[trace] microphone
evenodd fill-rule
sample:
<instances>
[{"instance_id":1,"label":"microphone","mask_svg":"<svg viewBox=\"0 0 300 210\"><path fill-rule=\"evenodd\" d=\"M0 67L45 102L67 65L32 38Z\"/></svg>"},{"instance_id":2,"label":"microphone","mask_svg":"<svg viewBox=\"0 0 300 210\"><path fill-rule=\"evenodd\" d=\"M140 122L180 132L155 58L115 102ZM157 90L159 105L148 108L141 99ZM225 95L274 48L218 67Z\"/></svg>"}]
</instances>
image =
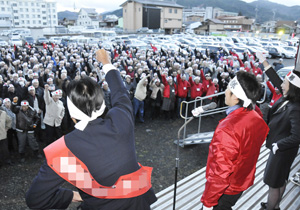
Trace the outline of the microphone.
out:
<instances>
[{"instance_id":1,"label":"microphone","mask_svg":"<svg viewBox=\"0 0 300 210\"><path fill-rule=\"evenodd\" d=\"M212 102L208 104L203 106L198 107L192 110L192 113L194 117L197 117L204 112L210 110L215 109L217 106L218 105L214 102Z\"/></svg>"}]
</instances>

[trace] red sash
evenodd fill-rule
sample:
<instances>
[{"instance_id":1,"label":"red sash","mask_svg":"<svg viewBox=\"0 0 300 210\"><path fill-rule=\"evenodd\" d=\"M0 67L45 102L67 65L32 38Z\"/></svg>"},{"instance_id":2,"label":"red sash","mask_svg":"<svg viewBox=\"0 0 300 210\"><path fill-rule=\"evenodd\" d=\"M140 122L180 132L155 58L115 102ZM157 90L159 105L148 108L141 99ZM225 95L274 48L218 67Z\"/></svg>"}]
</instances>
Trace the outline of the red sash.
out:
<instances>
[{"instance_id":1,"label":"red sash","mask_svg":"<svg viewBox=\"0 0 300 210\"><path fill-rule=\"evenodd\" d=\"M57 174L70 183L83 191L88 194L95 197L105 199L118 199L136 197L141 195L145 193L152 187L151 182L151 178L152 168L140 165L141 167L140 169L134 172L120 177L113 186L109 186L109 187L101 185L93 178L85 164L74 155L67 147L63 136L62 137L45 148L44 151L49 167L53 169Z\"/></svg>"}]
</instances>

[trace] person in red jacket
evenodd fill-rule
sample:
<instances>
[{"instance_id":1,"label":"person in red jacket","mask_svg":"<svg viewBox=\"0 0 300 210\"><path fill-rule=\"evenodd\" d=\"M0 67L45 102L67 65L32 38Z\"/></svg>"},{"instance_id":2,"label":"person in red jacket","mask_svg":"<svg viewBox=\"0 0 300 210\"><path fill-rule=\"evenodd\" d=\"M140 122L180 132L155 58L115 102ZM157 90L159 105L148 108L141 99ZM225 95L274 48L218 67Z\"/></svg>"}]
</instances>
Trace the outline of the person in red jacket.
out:
<instances>
[{"instance_id":1,"label":"person in red jacket","mask_svg":"<svg viewBox=\"0 0 300 210\"><path fill-rule=\"evenodd\" d=\"M186 75L180 70L179 69L176 79L177 77L177 116L179 119L180 115L180 109L181 103L182 101L186 101L187 95L190 88L190 84L186 79ZM184 110L184 106L182 109Z\"/></svg>"},{"instance_id":2,"label":"person in red jacket","mask_svg":"<svg viewBox=\"0 0 300 210\"><path fill-rule=\"evenodd\" d=\"M172 112L174 111L175 105L175 101L177 93L177 90L176 85L173 81L173 78L170 76L166 77L163 73L162 76L162 80L163 84L165 87L163 93L163 99L162 110L164 111L166 119L167 118L173 118Z\"/></svg>"},{"instance_id":3,"label":"person in red jacket","mask_svg":"<svg viewBox=\"0 0 300 210\"><path fill-rule=\"evenodd\" d=\"M209 71L208 73L204 75L203 70L202 68L201 71L200 76L201 76L203 92L203 96L205 96L209 94L210 95L211 95L213 91L214 92L215 87L212 81L211 73ZM210 100L205 100L204 103L206 104L210 102Z\"/></svg>"},{"instance_id":4,"label":"person in red jacket","mask_svg":"<svg viewBox=\"0 0 300 210\"><path fill-rule=\"evenodd\" d=\"M282 95L279 90L278 88L274 88L270 81L267 81L267 85L271 92L273 96L272 97L271 101L269 105L270 108L273 106L276 101L282 97Z\"/></svg>"},{"instance_id":5,"label":"person in red jacket","mask_svg":"<svg viewBox=\"0 0 300 210\"><path fill-rule=\"evenodd\" d=\"M209 147L209 151L206 169L206 183L204 192L201 199L204 210L210 210L231 209L245 190L249 188L254 182L256 166L261 147L268 133L269 129L266 123L257 112L253 110L255 101L258 99L260 92L260 85L257 81L254 75L246 72L238 72L235 78L231 80L225 92L225 103L230 107L226 110L227 116L225 119L221 120L214 133L214 135ZM194 117L198 113L193 111Z\"/></svg>"},{"instance_id":6,"label":"person in red jacket","mask_svg":"<svg viewBox=\"0 0 300 210\"><path fill-rule=\"evenodd\" d=\"M189 82L191 85L191 100L193 100L197 97L201 97L203 93L202 84L201 82L200 84L200 77L196 76L195 78L194 76L194 82L192 77L191 74L189 78Z\"/></svg>"}]
</instances>

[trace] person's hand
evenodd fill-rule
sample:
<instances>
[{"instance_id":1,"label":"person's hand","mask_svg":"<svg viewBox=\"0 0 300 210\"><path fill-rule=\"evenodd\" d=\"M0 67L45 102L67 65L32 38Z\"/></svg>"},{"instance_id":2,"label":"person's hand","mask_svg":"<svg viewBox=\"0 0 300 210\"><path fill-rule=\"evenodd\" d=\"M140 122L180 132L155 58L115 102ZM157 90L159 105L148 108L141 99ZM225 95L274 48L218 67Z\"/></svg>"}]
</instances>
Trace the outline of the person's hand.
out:
<instances>
[{"instance_id":1,"label":"person's hand","mask_svg":"<svg viewBox=\"0 0 300 210\"><path fill-rule=\"evenodd\" d=\"M17 96L13 98L13 103L17 103L18 101L18 97Z\"/></svg>"},{"instance_id":2,"label":"person's hand","mask_svg":"<svg viewBox=\"0 0 300 210\"><path fill-rule=\"evenodd\" d=\"M72 202L82 202L83 201L79 193L80 192L73 191L73 197Z\"/></svg>"},{"instance_id":3,"label":"person's hand","mask_svg":"<svg viewBox=\"0 0 300 210\"><path fill-rule=\"evenodd\" d=\"M262 52L256 52L256 56L259 60L260 63L263 63L266 59L264 55L263 56Z\"/></svg>"},{"instance_id":4,"label":"person's hand","mask_svg":"<svg viewBox=\"0 0 300 210\"><path fill-rule=\"evenodd\" d=\"M213 210L213 207L207 207L203 205L202 210Z\"/></svg>"},{"instance_id":5,"label":"person's hand","mask_svg":"<svg viewBox=\"0 0 300 210\"><path fill-rule=\"evenodd\" d=\"M49 85L47 84L45 84L44 88L46 89L44 90L49 90Z\"/></svg>"},{"instance_id":6,"label":"person's hand","mask_svg":"<svg viewBox=\"0 0 300 210\"><path fill-rule=\"evenodd\" d=\"M279 149L277 143L273 143L272 146L272 151L275 156L277 150Z\"/></svg>"},{"instance_id":7,"label":"person's hand","mask_svg":"<svg viewBox=\"0 0 300 210\"><path fill-rule=\"evenodd\" d=\"M107 51L103 49L99 49L101 50L97 50L96 54L96 58L99 63L100 61L103 65L107 64L111 64L110 57Z\"/></svg>"}]
</instances>

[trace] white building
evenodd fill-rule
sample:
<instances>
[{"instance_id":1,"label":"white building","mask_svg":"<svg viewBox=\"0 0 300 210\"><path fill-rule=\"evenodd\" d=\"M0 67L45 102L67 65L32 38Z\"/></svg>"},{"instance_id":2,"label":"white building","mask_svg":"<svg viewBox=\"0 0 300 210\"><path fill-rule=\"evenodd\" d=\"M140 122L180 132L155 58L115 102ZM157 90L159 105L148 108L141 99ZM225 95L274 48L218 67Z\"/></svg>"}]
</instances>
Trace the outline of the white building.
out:
<instances>
[{"instance_id":1,"label":"white building","mask_svg":"<svg viewBox=\"0 0 300 210\"><path fill-rule=\"evenodd\" d=\"M100 19L98 13L97 14L96 9L86 8L81 8L79 12L77 22L76 20L76 25L81 26L87 26L95 28L99 28Z\"/></svg>"},{"instance_id":2,"label":"white building","mask_svg":"<svg viewBox=\"0 0 300 210\"><path fill-rule=\"evenodd\" d=\"M208 19L212 19L217 18L221 16L238 16L238 13L224 11L223 9L210 7L203 8L199 7L194 7L190 9L183 9L183 18L184 22L187 21L189 16L200 16L204 17L204 20Z\"/></svg>"},{"instance_id":3,"label":"white building","mask_svg":"<svg viewBox=\"0 0 300 210\"><path fill-rule=\"evenodd\" d=\"M10 22L10 28L37 28L54 27L58 25L58 18L57 13L56 2L52 1L38 0L0 0L0 10L2 15L5 14L6 22ZM10 15L10 19L8 20L6 15ZM4 21L1 15L0 22ZM1 23L0 27L4 27Z\"/></svg>"}]
</instances>

